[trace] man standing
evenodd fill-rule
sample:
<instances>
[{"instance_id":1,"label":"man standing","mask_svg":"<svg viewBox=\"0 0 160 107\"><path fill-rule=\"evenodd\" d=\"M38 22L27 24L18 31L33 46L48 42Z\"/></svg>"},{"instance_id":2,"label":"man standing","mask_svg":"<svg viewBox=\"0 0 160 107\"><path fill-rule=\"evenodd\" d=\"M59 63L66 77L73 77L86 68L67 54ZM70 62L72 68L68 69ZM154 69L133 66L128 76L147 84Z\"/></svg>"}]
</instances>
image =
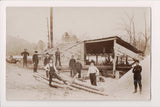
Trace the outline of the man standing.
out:
<instances>
[{"instance_id":1,"label":"man standing","mask_svg":"<svg viewBox=\"0 0 160 107\"><path fill-rule=\"evenodd\" d=\"M38 65L39 61L38 56L38 51L35 51L35 53L32 58L33 63L34 67L33 72L37 72Z\"/></svg>"},{"instance_id":2,"label":"man standing","mask_svg":"<svg viewBox=\"0 0 160 107\"><path fill-rule=\"evenodd\" d=\"M94 62L91 62L89 67L87 75L88 75L90 79L91 85L97 86L97 79L96 81L98 74L99 76L99 71L97 67L94 65Z\"/></svg>"},{"instance_id":3,"label":"man standing","mask_svg":"<svg viewBox=\"0 0 160 107\"><path fill-rule=\"evenodd\" d=\"M23 51L21 54L23 57L23 67L25 67L26 66L27 68L27 56L29 56L29 52L28 54L27 49L24 49L24 53Z\"/></svg>"},{"instance_id":4,"label":"man standing","mask_svg":"<svg viewBox=\"0 0 160 107\"><path fill-rule=\"evenodd\" d=\"M57 50L55 53L56 60L55 64L57 67L57 62L59 62L59 66L61 66L60 56L60 52L58 47Z\"/></svg>"},{"instance_id":5,"label":"man standing","mask_svg":"<svg viewBox=\"0 0 160 107\"><path fill-rule=\"evenodd\" d=\"M44 66L46 66L49 62L51 58L50 59L49 53L46 53L46 55L44 61ZM46 77L48 78L49 75L47 69L46 72Z\"/></svg>"},{"instance_id":6,"label":"man standing","mask_svg":"<svg viewBox=\"0 0 160 107\"><path fill-rule=\"evenodd\" d=\"M51 58L50 59L49 53L46 53L44 61L44 66L46 66L49 62Z\"/></svg>"},{"instance_id":7,"label":"man standing","mask_svg":"<svg viewBox=\"0 0 160 107\"><path fill-rule=\"evenodd\" d=\"M142 68L139 64L139 63L138 59L136 62L136 66L134 67L132 72L134 73L134 85L135 89L133 93L136 93L137 91L137 84L139 84L140 94L142 92L142 88L141 79L141 74Z\"/></svg>"},{"instance_id":8,"label":"man standing","mask_svg":"<svg viewBox=\"0 0 160 107\"><path fill-rule=\"evenodd\" d=\"M69 68L71 69L70 74L71 77L73 77L75 73L75 68L76 60L74 59L74 55L72 55L72 57L69 62Z\"/></svg>"},{"instance_id":9,"label":"man standing","mask_svg":"<svg viewBox=\"0 0 160 107\"><path fill-rule=\"evenodd\" d=\"M76 64L76 70L79 75L78 74L78 78L81 78L81 75L82 65L79 58L78 57Z\"/></svg>"}]
</instances>

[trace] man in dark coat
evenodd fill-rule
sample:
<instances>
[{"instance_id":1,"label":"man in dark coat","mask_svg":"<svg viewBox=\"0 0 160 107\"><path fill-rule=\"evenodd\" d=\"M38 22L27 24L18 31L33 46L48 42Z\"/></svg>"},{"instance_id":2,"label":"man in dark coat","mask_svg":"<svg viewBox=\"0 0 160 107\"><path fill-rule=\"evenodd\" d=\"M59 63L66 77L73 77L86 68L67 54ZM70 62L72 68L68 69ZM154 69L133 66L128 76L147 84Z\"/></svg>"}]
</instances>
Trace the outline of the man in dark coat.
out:
<instances>
[{"instance_id":1,"label":"man in dark coat","mask_svg":"<svg viewBox=\"0 0 160 107\"><path fill-rule=\"evenodd\" d=\"M136 62L136 66L134 67L132 72L134 73L134 78L133 76L134 80L134 86L135 88L134 93L138 92L137 91L137 84L139 84L140 92L141 94L142 90L142 86L141 79L141 74L142 68L139 64L139 63L138 59Z\"/></svg>"},{"instance_id":2,"label":"man in dark coat","mask_svg":"<svg viewBox=\"0 0 160 107\"><path fill-rule=\"evenodd\" d=\"M51 59L48 52L47 54L46 52L46 55L44 61L44 66L45 66L49 63ZM46 77L48 78L49 75L47 69L46 72Z\"/></svg>"},{"instance_id":3,"label":"man in dark coat","mask_svg":"<svg viewBox=\"0 0 160 107\"><path fill-rule=\"evenodd\" d=\"M55 51L55 56L56 60L55 64L57 67L57 62L59 62L59 66L61 66L60 56L60 52L58 47L56 53Z\"/></svg>"},{"instance_id":4,"label":"man in dark coat","mask_svg":"<svg viewBox=\"0 0 160 107\"><path fill-rule=\"evenodd\" d=\"M51 58L50 59L49 53L46 53L44 61L44 66L46 66L49 62Z\"/></svg>"},{"instance_id":5,"label":"man in dark coat","mask_svg":"<svg viewBox=\"0 0 160 107\"><path fill-rule=\"evenodd\" d=\"M78 78L81 78L81 75L82 65L79 58L78 57L76 64L76 71L79 75L78 74Z\"/></svg>"},{"instance_id":6,"label":"man in dark coat","mask_svg":"<svg viewBox=\"0 0 160 107\"><path fill-rule=\"evenodd\" d=\"M23 51L21 54L23 57L23 67L27 67L27 56L29 56L29 52L28 54L27 49L24 49L24 53Z\"/></svg>"},{"instance_id":7,"label":"man in dark coat","mask_svg":"<svg viewBox=\"0 0 160 107\"><path fill-rule=\"evenodd\" d=\"M39 61L38 56L38 51L35 51L35 53L32 58L33 63L34 67L33 72L37 72L38 65Z\"/></svg>"},{"instance_id":8,"label":"man in dark coat","mask_svg":"<svg viewBox=\"0 0 160 107\"><path fill-rule=\"evenodd\" d=\"M71 69L70 74L70 75L72 78L75 74L75 69L76 59L75 61L73 54L72 57L69 62L69 68Z\"/></svg>"}]
</instances>

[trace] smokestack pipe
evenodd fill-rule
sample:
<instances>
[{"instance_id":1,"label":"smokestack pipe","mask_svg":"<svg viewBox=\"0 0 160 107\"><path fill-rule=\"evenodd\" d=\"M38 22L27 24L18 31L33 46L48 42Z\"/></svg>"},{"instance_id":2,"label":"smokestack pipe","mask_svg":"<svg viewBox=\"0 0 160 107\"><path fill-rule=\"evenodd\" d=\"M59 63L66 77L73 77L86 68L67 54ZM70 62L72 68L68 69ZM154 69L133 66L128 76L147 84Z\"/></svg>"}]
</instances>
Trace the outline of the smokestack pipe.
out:
<instances>
[{"instance_id":1,"label":"smokestack pipe","mask_svg":"<svg viewBox=\"0 0 160 107\"><path fill-rule=\"evenodd\" d=\"M50 34L51 46L49 47L53 48L53 16L52 11L53 13L53 8L51 6L50 11Z\"/></svg>"}]
</instances>

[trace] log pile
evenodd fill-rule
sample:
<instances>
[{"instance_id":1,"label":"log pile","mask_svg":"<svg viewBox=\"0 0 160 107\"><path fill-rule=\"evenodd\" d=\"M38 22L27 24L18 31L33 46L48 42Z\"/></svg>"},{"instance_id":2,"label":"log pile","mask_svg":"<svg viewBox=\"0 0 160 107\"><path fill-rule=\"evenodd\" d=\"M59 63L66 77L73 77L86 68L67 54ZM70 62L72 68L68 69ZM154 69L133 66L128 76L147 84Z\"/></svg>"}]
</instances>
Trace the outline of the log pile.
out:
<instances>
[{"instance_id":1,"label":"log pile","mask_svg":"<svg viewBox=\"0 0 160 107\"><path fill-rule=\"evenodd\" d=\"M75 80L77 76L76 76L69 82L67 83L69 84L64 84L63 82L56 79L52 79L52 82L54 82L54 86L60 88L64 88L66 92L67 91L69 90L67 89L74 90L78 89L82 90L87 91L92 93L101 95L106 96L107 96L109 95L104 92L101 91L105 91L100 88L95 87L97 86L85 85L83 83L76 81ZM50 80L45 77L37 74L35 75L33 76L35 76L43 79L47 81L48 81Z\"/></svg>"}]
</instances>

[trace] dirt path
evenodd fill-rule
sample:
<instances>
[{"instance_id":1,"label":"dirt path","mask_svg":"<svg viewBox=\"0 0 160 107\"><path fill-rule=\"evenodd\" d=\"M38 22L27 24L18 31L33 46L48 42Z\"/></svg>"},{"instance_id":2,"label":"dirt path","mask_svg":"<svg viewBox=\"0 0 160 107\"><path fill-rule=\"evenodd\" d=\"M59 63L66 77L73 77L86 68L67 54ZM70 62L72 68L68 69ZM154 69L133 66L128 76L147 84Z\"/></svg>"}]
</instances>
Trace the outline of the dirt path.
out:
<instances>
[{"instance_id":1,"label":"dirt path","mask_svg":"<svg viewBox=\"0 0 160 107\"><path fill-rule=\"evenodd\" d=\"M69 94L68 95L64 95L65 90L62 88L55 88L49 87L48 82L45 82L45 80L40 80L33 77L34 74L32 70L20 68L15 65L9 64L7 64L6 67L7 67L6 76L6 91L7 99L10 100L49 100L58 99L56 100L63 99L61 100L70 99L80 99L89 98L100 97L104 98L104 96L98 95L80 90L69 90ZM40 72L37 74L45 75L45 72L41 70L37 71Z\"/></svg>"},{"instance_id":2,"label":"dirt path","mask_svg":"<svg viewBox=\"0 0 160 107\"><path fill-rule=\"evenodd\" d=\"M98 86L104 88L104 92L105 92L110 96L104 96L95 94L81 90L78 89L74 90L69 90L69 94L65 95L65 93L64 95L65 89L61 88L55 88L49 87L48 83L44 80L37 79L33 77L34 73L31 69L25 69L17 66L13 64L6 64L6 94L7 100L67 100L71 99L76 100L84 100L88 99L89 100L93 99L98 100L125 100L149 100L150 98L150 68L143 67L144 66L149 65L146 67L150 67L148 61L149 63L149 58L147 58L147 60L142 61L142 67L142 68L146 68L143 70L142 77L143 89L142 94L137 93L135 94L131 93L133 92L133 75L131 71L130 71L126 74L120 79L119 80L110 78L105 78L105 82L98 82ZM69 72L64 72L60 74L65 78L69 78ZM38 74L45 76L45 72L42 70L38 70ZM90 83L89 79L83 84L90 84Z\"/></svg>"}]
</instances>

